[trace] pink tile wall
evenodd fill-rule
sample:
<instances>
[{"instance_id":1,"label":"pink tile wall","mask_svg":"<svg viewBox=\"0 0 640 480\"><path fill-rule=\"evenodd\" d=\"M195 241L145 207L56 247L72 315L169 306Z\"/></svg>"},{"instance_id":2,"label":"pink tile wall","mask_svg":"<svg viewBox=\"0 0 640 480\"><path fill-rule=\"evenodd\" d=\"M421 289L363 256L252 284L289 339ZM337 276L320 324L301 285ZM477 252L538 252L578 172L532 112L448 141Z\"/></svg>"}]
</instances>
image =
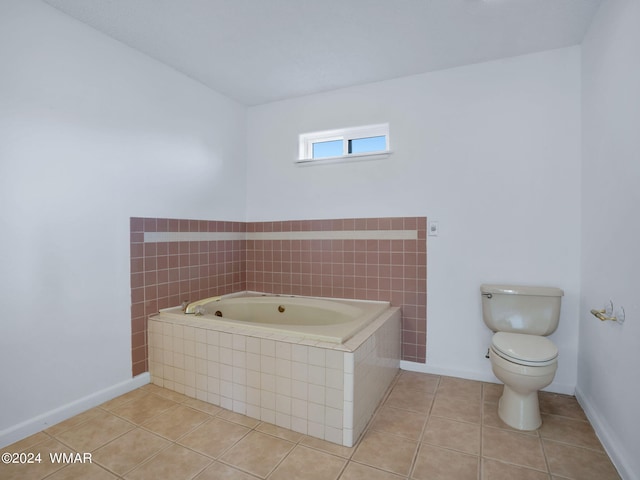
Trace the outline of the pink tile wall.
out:
<instances>
[{"instance_id":1,"label":"pink tile wall","mask_svg":"<svg viewBox=\"0 0 640 480\"><path fill-rule=\"evenodd\" d=\"M232 222L142 218L130 218L131 246L131 294L132 350L133 376L148 370L147 338L147 318L161 309L202 298L246 290L246 240L144 242L144 232L245 232L246 224L242 222Z\"/></svg>"},{"instance_id":2,"label":"pink tile wall","mask_svg":"<svg viewBox=\"0 0 640 480\"><path fill-rule=\"evenodd\" d=\"M178 305L186 301L245 290L254 290L272 293L390 301L392 305L403 307L402 356L404 360L424 363L426 358L426 217L405 217L401 218L382 218L263 222L228 222L143 218L131 218L131 238L132 354L134 375L148 371L146 324L148 316L163 308ZM249 235L261 232L301 232L305 231L340 232L357 232L366 239L348 240L340 239L306 240L284 239L144 242L144 232L245 232ZM406 240L367 239L366 231L402 231L415 231L418 239Z\"/></svg>"},{"instance_id":3,"label":"pink tile wall","mask_svg":"<svg viewBox=\"0 0 640 480\"><path fill-rule=\"evenodd\" d=\"M273 293L390 301L392 305L402 307L403 320L402 355L403 360L425 363L426 356L426 217L409 217L405 218L380 218L248 223L247 232L346 231L390 231L411 230L417 232L417 240L380 240L376 239L346 240L247 240L247 289Z\"/></svg>"}]
</instances>

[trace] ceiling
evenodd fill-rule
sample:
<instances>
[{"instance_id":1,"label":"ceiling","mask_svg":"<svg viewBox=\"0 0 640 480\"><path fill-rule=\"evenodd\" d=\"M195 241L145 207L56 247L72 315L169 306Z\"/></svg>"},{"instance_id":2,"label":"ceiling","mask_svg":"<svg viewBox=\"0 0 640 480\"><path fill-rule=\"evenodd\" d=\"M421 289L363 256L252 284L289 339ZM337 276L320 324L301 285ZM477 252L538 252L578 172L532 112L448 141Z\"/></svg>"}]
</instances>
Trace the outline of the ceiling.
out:
<instances>
[{"instance_id":1,"label":"ceiling","mask_svg":"<svg viewBox=\"0 0 640 480\"><path fill-rule=\"evenodd\" d=\"M104 33L166 64L211 88L246 105L254 105L344 87L579 44L601 0L43 0L51 5Z\"/></svg>"}]
</instances>

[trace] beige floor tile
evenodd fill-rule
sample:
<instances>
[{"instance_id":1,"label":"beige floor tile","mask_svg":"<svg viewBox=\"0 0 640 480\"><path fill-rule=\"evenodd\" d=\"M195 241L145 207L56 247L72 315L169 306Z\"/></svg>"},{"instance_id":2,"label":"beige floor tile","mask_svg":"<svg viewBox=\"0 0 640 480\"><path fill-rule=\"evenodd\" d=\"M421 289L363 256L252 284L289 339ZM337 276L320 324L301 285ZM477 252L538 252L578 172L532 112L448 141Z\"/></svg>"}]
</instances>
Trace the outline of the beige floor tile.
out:
<instances>
[{"instance_id":1,"label":"beige floor tile","mask_svg":"<svg viewBox=\"0 0 640 480\"><path fill-rule=\"evenodd\" d=\"M428 414L430 410L434 398L433 394L425 393L418 390L406 389L395 390L395 388L386 399L385 404L387 406L400 409L412 411L417 413Z\"/></svg>"},{"instance_id":2,"label":"beige floor tile","mask_svg":"<svg viewBox=\"0 0 640 480\"><path fill-rule=\"evenodd\" d=\"M24 451L35 455L39 454L39 462L36 457L33 464L6 464L0 463L0 478L3 480L39 480L52 473L64 467L66 464L58 463L54 463L50 461L50 453L59 452L71 453L72 449L53 438L37 444ZM3 447L2 452L8 452L12 453L12 450Z\"/></svg>"},{"instance_id":3,"label":"beige floor tile","mask_svg":"<svg viewBox=\"0 0 640 480\"><path fill-rule=\"evenodd\" d=\"M242 425L248 428L255 428L260 424L260 420L255 419L235 412L223 409L217 416L220 418Z\"/></svg>"},{"instance_id":4,"label":"beige floor tile","mask_svg":"<svg viewBox=\"0 0 640 480\"><path fill-rule=\"evenodd\" d=\"M425 444L422 444L418 453L411 478L418 480L478 480L479 457L462 453Z\"/></svg>"},{"instance_id":5,"label":"beige floor tile","mask_svg":"<svg viewBox=\"0 0 640 480\"><path fill-rule=\"evenodd\" d=\"M182 404L189 407L202 411L210 415L214 416L218 414L224 410L222 408L206 402L193 398L189 398L182 403Z\"/></svg>"},{"instance_id":6,"label":"beige floor tile","mask_svg":"<svg viewBox=\"0 0 640 480\"><path fill-rule=\"evenodd\" d=\"M481 418L482 402L478 399L468 399L461 397L454 398L444 396L436 395L431 414L456 420L480 424Z\"/></svg>"},{"instance_id":7,"label":"beige floor tile","mask_svg":"<svg viewBox=\"0 0 640 480\"><path fill-rule=\"evenodd\" d=\"M488 427L484 427L482 434L482 454L483 456L510 463L543 471L546 471L546 464L542 447L541 441L538 436L535 436Z\"/></svg>"},{"instance_id":8,"label":"beige floor tile","mask_svg":"<svg viewBox=\"0 0 640 480\"><path fill-rule=\"evenodd\" d=\"M119 475L123 475L142 463L161 450L169 445L170 441L139 428L137 428L128 432L104 446L96 450L93 454L93 460Z\"/></svg>"},{"instance_id":9,"label":"beige floor tile","mask_svg":"<svg viewBox=\"0 0 640 480\"><path fill-rule=\"evenodd\" d=\"M429 419L423 436L422 441L433 445L460 451L466 453L477 455L480 453L480 434L481 430L480 425L452 420L432 415Z\"/></svg>"},{"instance_id":10,"label":"beige floor tile","mask_svg":"<svg viewBox=\"0 0 640 480\"><path fill-rule=\"evenodd\" d=\"M473 400L480 401L482 394L482 382L457 378L451 377L443 376L440 381L436 394L439 397L445 396L448 398L462 398L468 400Z\"/></svg>"},{"instance_id":11,"label":"beige floor tile","mask_svg":"<svg viewBox=\"0 0 640 480\"><path fill-rule=\"evenodd\" d=\"M289 454L277 467L275 471L269 476L269 480L335 480L343 469L346 463L345 459L302 446L298 445Z\"/></svg>"},{"instance_id":12,"label":"beige floor tile","mask_svg":"<svg viewBox=\"0 0 640 480\"><path fill-rule=\"evenodd\" d=\"M213 417L203 412L186 407L182 405L178 405L146 421L142 426L147 429L155 433L171 440L175 440Z\"/></svg>"},{"instance_id":13,"label":"beige floor tile","mask_svg":"<svg viewBox=\"0 0 640 480\"><path fill-rule=\"evenodd\" d=\"M402 371L393 389L398 390L408 389L409 390L417 390L426 393L434 394L438 386L440 380L440 376L413 372Z\"/></svg>"},{"instance_id":14,"label":"beige floor tile","mask_svg":"<svg viewBox=\"0 0 640 480\"><path fill-rule=\"evenodd\" d=\"M542 425L539 430L541 437L561 442L594 449L604 451L601 444L589 422L553 415L542 414Z\"/></svg>"},{"instance_id":15,"label":"beige floor tile","mask_svg":"<svg viewBox=\"0 0 640 480\"><path fill-rule=\"evenodd\" d=\"M413 412L398 409L387 406L383 406L376 415L371 425L371 429L393 434L408 438L414 440L418 440L421 436L426 419L426 414L420 414Z\"/></svg>"},{"instance_id":16,"label":"beige floor tile","mask_svg":"<svg viewBox=\"0 0 640 480\"><path fill-rule=\"evenodd\" d=\"M548 392L539 392L539 402L541 414L542 413L557 415L568 417L585 421L587 421L586 415L574 396L560 394Z\"/></svg>"},{"instance_id":17,"label":"beige floor tile","mask_svg":"<svg viewBox=\"0 0 640 480\"><path fill-rule=\"evenodd\" d=\"M309 436L303 436L299 443L331 454L340 456L344 458L351 458L357 447L357 444L352 447L347 447Z\"/></svg>"},{"instance_id":18,"label":"beige floor tile","mask_svg":"<svg viewBox=\"0 0 640 480\"><path fill-rule=\"evenodd\" d=\"M385 470L394 473L402 475L408 475L417 446L417 442L400 437L372 430L370 430L364 436L352 458L355 461Z\"/></svg>"},{"instance_id":19,"label":"beige floor tile","mask_svg":"<svg viewBox=\"0 0 640 480\"><path fill-rule=\"evenodd\" d=\"M128 480L169 479L175 480L190 479L210 464L212 460L204 456L183 447L179 445L173 444L148 461L127 474L124 478Z\"/></svg>"},{"instance_id":20,"label":"beige floor tile","mask_svg":"<svg viewBox=\"0 0 640 480\"><path fill-rule=\"evenodd\" d=\"M549 464L549 468L552 474L576 480L617 480L620 478L615 468L606 454L593 450L564 444L545 439L543 440L546 457Z\"/></svg>"},{"instance_id":21,"label":"beige floor tile","mask_svg":"<svg viewBox=\"0 0 640 480\"><path fill-rule=\"evenodd\" d=\"M482 462L482 472L481 476L482 480L549 480L549 476L547 473L501 462L483 457Z\"/></svg>"},{"instance_id":22,"label":"beige floor tile","mask_svg":"<svg viewBox=\"0 0 640 480\"><path fill-rule=\"evenodd\" d=\"M180 439L178 443L187 447L214 458L218 458L223 453L251 431L250 429L234 423L226 421L216 417L198 427Z\"/></svg>"},{"instance_id":23,"label":"beige floor tile","mask_svg":"<svg viewBox=\"0 0 640 480\"><path fill-rule=\"evenodd\" d=\"M192 480L256 480L256 477L216 461L215 461L203 471Z\"/></svg>"},{"instance_id":24,"label":"beige floor tile","mask_svg":"<svg viewBox=\"0 0 640 480\"><path fill-rule=\"evenodd\" d=\"M114 413L138 425L140 425L146 421L178 404L164 397L145 392L143 396L134 399L124 404L115 407L110 410Z\"/></svg>"},{"instance_id":25,"label":"beige floor tile","mask_svg":"<svg viewBox=\"0 0 640 480\"><path fill-rule=\"evenodd\" d=\"M575 397L544 392L539 394L543 425L538 431L526 432L511 429L497 416L497 403L504 386L413 372L400 372L384 404L377 412L366 433L356 446L349 448L304 435L250 418L154 385L135 390L6 447L2 451L41 453L42 463L33 465L0 465L0 478L8 480L94 478L108 480L119 474L128 480L155 478L194 478L201 480L274 478L303 478L306 472L323 479L340 475L340 480L397 480L411 478L417 480L458 479L509 480L562 480L619 479L614 467L604 451ZM93 452L93 464L76 465L54 464L49 460L49 452Z\"/></svg>"},{"instance_id":26,"label":"beige floor tile","mask_svg":"<svg viewBox=\"0 0 640 480\"><path fill-rule=\"evenodd\" d=\"M258 476L265 478L293 448L296 444L254 431L253 431L237 443L221 457L222 461L240 469Z\"/></svg>"},{"instance_id":27,"label":"beige floor tile","mask_svg":"<svg viewBox=\"0 0 640 480\"><path fill-rule=\"evenodd\" d=\"M357 463L352 461L348 464L340 478L340 480L401 480L407 478L403 476L399 476L386 471L380 470L373 467Z\"/></svg>"},{"instance_id":28,"label":"beige floor tile","mask_svg":"<svg viewBox=\"0 0 640 480\"><path fill-rule=\"evenodd\" d=\"M64 431L55 437L78 452L91 452L97 449L134 428L134 425L110 413L105 411L76 426Z\"/></svg>"},{"instance_id":29,"label":"beige floor tile","mask_svg":"<svg viewBox=\"0 0 640 480\"><path fill-rule=\"evenodd\" d=\"M103 414L105 412L100 408L93 408L81 413L61 422L54 425L45 430L49 434L54 436L82 423L94 417L99 414Z\"/></svg>"},{"instance_id":30,"label":"beige floor tile","mask_svg":"<svg viewBox=\"0 0 640 480\"><path fill-rule=\"evenodd\" d=\"M493 427L531 435L538 436L538 430L528 431L518 430L513 428L505 423L501 420L498 414L498 404L488 403L484 403L482 407L483 407L483 414L482 421L484 426L488 426Z\"/></svg>"},{"instance_id":31,"label":"beige floor tile","mask_svg":"<svg viewBox=\"0 0 640 480\"><path fill-rule=\"evenodd\" d=\"M483 383L483 402L493 404L497 404L499 400L503 393L504 386L503 384L487 383Z\"/></svg>"},{"instance_id":32,"label":"beige floor tile","mask_svg":"<svg viewBox=\"0 0 640 480\"><path fill-rule=\"evenodd\" d=\"M152 384L148 384L140 388L146 391L159 395L176 402L181 403L189 399L190 397L180 393Z\"/></svg>"},{"instance_id":33,"label":"beige floor tile","mask_svg":"<svg viewBox=\"0 0 640 480\"><path fill-rule=\"evenodd\" d=\"M20 452L25 451L38 444L47 441L52 438L44 432L40 432L29 436L19 441L2 448L2 450L8 452Z\"/></svg>"},{"instance_id":34,"label":"beige floor tile","mask_svg":"<svg viewBox=\"0 0 640 480\"><path fill-rule=\"evenodd\" d=\"M62 469L57 471L52 475L46 478L48 480L84 480L88 479L95 480L117 480L117 477L100 466L94 463L81 463L77 464L71 464Z\"/></svg>"},{"instance_id":35,"label":"beige floor tile","mask_svg":"<svg viewBox=\"0 0 640 480\"><path fill-rule=\"evenodd\" d=\"M133 400L142 398L146 396L147 392L142 388L140 388L119 396L100 405L99 407L110 411L129 402Z\"/></svg>"},{"instance_id":36,"label":"beige floor tile","mask_svg":"<svg viewBox=\"0 0 640 480\"><path fill-rule=\"evenodd\" d=\"M300 441L304 436L303 434L284 428L271 424L263 422L258 425L255 429L260 432L264 433L290 441L296 443Z\"/></svg>"}]
</instances>

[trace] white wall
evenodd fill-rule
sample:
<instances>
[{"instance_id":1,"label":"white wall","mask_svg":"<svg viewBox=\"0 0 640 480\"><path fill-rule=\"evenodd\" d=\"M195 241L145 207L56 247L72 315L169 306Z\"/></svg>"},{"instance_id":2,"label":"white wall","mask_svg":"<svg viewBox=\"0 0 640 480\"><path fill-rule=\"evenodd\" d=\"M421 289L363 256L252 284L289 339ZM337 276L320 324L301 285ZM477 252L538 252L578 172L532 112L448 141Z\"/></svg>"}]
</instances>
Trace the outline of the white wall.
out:
<instances>
[{"instance_id":1,"label":"white wall","mask_svg":"<svg viewBox=\"0 0 640 480\"><path fill-rule=\"evenodd\" d=\"M39 427L58 409L131 379L131 348L129 270L129 216L244 220L246 109L222 96L35 0L3 0L0 4L0 253L0 304L2 308L0 343L0 445Z\"/></svg>"},{"instance_id":2,"label":"white wall","mask_svg":"<svg viewBox=\"0 0 640 480\"><path fill-rule=\"evenodd\" d=\"M638 225L632 222L638 202L638 90L640 71L634 46L638 44L638 3L631 0L606 0L584 43L582 108L584 165L580 167L581 111L580 48L574 47L372 84L250 108L245 132L246 109L35 0L4 0L0 5L0 243L2 254L0 300L4 314L0 339L0 444L35 418L130 379L129 216L245 220L253 221L285 219L425 215L440 222L441 235L428 240L428 371L491 380L490 366L484 355L491 335L481 321L478 287L482 281L556 285L566 290L560 328L553 337L561 351L560 368L551 389L571 393L576 382L578 321L581 329L578 394L599 429L620 451L609 453L629 472L640 470L630 445L638 445L638 432L625 426L639 423L634 401L639 392L637 299ZM295 166L298 133L390 121L393 154L388 160L310 167ZM624 327L596 322L587 312L610 298L626 308L628 320ZM595 186L616 194L595 195Z\"/></svg>"},{"instance_id":3,"label":"white wall","mask_svg":"<svg viewBox=\"0 0 640 480\"><path fill-rule=\"evenodd\" d=\"M441 235L428 238L428 294L427 365L421 368L434 372L481 379L493 379L489 361L484 358L491 336L481 319L479 285L484 282L552 285L565 289L560 327L552 337L560 349L559 371L550 389L573 394L576 380L580 245L580 49L573 47L324 93L250 108L248 115L247 217L249 221L290 219L397 216L425 216L440 222ZM307 131L390 122L392 155L387 160L307 167L293 165L297 155L297 135Z\"/></svg>"},{"instance_id":4,"label":"white wall","mask_svg":"<svg viewBox=\"0 0 640 480\"><path fill-rule=\"evenodd\" d=\"M583 42L583 97L582 244L579 361L577 395L608 449L611 456L625 479L640 479L640 410L637 405L640 391L640 229L638 208L640 204L640 55L640 3L636 0L604 0ZM624 306L626 321L622 326L611 323L602 323L589 313L592 308L601 308L610 298L616 306Z\"/></svg>"}]
</instances>

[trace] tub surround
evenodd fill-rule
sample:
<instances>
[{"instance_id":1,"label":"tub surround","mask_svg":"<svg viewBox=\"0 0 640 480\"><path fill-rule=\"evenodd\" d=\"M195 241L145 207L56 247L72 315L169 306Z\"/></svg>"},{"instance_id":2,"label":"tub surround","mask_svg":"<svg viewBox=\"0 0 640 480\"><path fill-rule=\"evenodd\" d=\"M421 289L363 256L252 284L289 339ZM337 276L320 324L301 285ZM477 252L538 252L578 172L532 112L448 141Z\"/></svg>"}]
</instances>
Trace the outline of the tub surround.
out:
<instances>
[{"instance_id":1,"label":"tub surround","mask_svg":"<svg viewBox=\"0 0 640 480\"><path fill-rule=\"evenodd\" d=\"M149 370L148 355L147 318L162 309L178 305L185 301L249 290L281 294L388 301L402 309L402 360L424 363L426 356L426 217L414 217L285 221L267 222L238 222L167 219L134 217L130 219L131 231L132 360L134 376Z\"/></svg>"},{"instance_id":2,"label":"tub surround","mask_svg":"<svg viewBox=\"0 0 640 480\"><path fill-rule=\"evenodd\" d=\"M357 441L399 369L400 357L400 308L389 307L343 344L319 341L289 333L277 333L234 326L202 317L159 313L149 318L149 357L152 382L157 385L287 429L349 447Z\"/></svg>"}]
</instances>

